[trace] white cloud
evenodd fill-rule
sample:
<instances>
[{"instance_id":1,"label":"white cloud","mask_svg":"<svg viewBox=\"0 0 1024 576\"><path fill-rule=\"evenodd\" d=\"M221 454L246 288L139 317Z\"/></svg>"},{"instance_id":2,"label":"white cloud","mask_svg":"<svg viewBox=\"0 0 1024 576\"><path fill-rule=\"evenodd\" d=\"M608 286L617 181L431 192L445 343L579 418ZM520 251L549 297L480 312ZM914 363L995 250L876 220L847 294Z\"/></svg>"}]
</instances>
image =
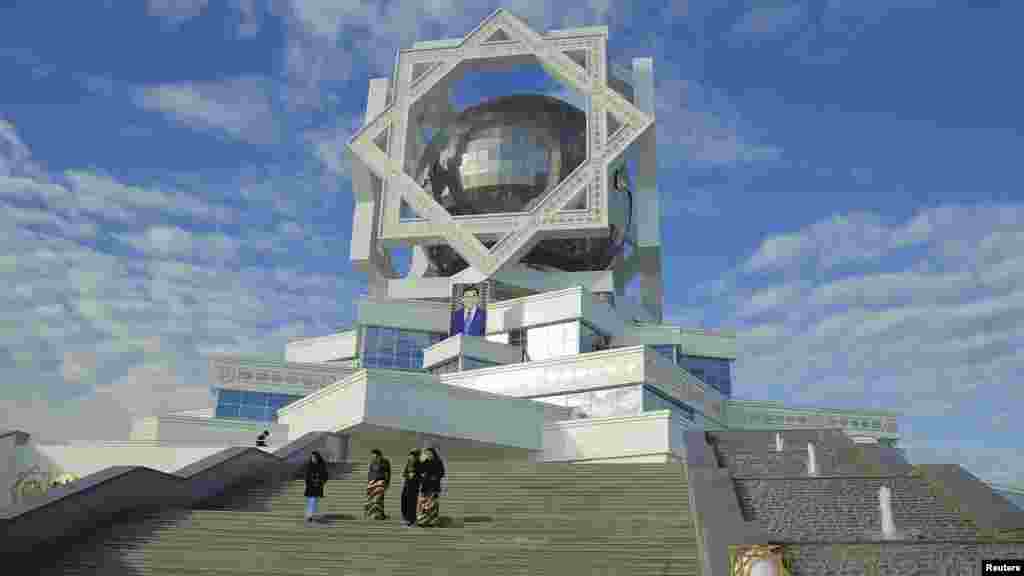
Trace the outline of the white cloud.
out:
<instances>
[{"instance_id":1,"label":"white cloud","mask_svg":"<svg viewBox=\"0 0 1024 576\"><path fill-rule=\"evenodd\" d=\"M1024 363L1024 263L1019 256L1019 222L1024 222L1024 205L968 207L948 206L924 210L901 225L887 226L871 214L835 216L791 234L766 238L755 254L725 283L733 322L738 326L739 358L736 366L738 389L756 388L752 396L827 407L892 409L907 415L903 424L916 434L909 437L914 461L958 462L988 480L1024 473L1020 465L997 467L999 458L1013 459L1010 447L981 450L970 445L988 434L1003 438L1022 436L1024 423L1005 416L1005 407L1024 403L1024 394L1018 386ZM940 420L972 423L963 441L933 437L949 435L948 428L926 423ZM771 269L782 273L782 283L765 286L759 272ZM856 264L839 273L838 264ZM805 275L807 263L817 268Z\"/></svg>"},{"instance_id":2,"label":"white cloud","mask_svg":"<svg viewBox=\"0 0 1024 576\"><path fill-rule=\"evenodd\" d=\"M0 203L5 213L5 217L20 225L40 225L57 230L64 236L70 238L92 238L96 236L97 228L95 223L87 221L73 220L55 212L14 206ZM2 180L0 180L0 187L4 186Z\"/></svg>"},{"instance_id":3,"label":"white cloud","mask_svg":"<svg viewBox=\"0 0 1024 576\"><path fill-rule=\"evenodd\" d=\"M172 118L198 130L212 130L246 142L263 144L273 142L278 134L272 102L267 92L267 80L256 77L241 77L221 82L169 84L143 88L136 93L135 103L144 109L162 112Z\"/></svg>"},{"instance_id":4,"label":"white cloud","mask_svg":"<svg viewBox=\"0 0 1024 576\"><path fill-rule=\"evenodd\" d=\"M237 260L240 245L236 239L218 233L208 234L198 234L173 226L152 226L143 233L114 235L120 240L149 256L161 258L182 258L188 260L214 261L223 263Z\"/></svg>"},{"instance_id":5,"label":"white cloud","mask_svg":"<svg viewBox=\"0 0 1024 576\"><path fill-rule=\"evenodd\" d=\"M664 158L663 165L678 161L678 157L663 152L677 147L681 149L683 157L693 164L711 166L735 165L763 161L773 161L781 158L782 153L779 148L754 142L743 135L745 129L744 124L735 108L720 94L697 82L668 77L658 83L655 103L658 120L658 134L659 158Z\"/></svg>"},{"instance_id":6,"label":"white cloud","mask_svg":"<svg viewBox=\"0 0 1024 576\"><path fill-rule=\"evenodd\" d=\"M215 349L280 356L288 336L322 334L335 329L350 316L352 296L360 287L342 276L276 268L241 268L237 253L243 248L239 237L164 224L142 227L138 215L150 213L188 216L191 221L225 221L236 215L185 193L124 185L109 177L81 171L69 171L56 184L27 177L0 176L0 237L4 238L0 254L0 302L0 363L8 380L32 385L0 387L0 422L51 439L126 438L132 416L203 406L210 402L204 352ZM320 234L306 233L299 221L286 220L268 231L252 228L245 233L275 246L299 241L323 255L330 253ZM96 244L86 234L99 226L93 217L112 218L125 230L113 236L140 251L142 256L125 256Z\"/></svg>"},{"instance_id":7,"label":"white cloud","mask_svg":"<svg viewBox=\"0 0 1024 576\"><path fill-rule=\"evenodd\" d=\"M775 236L765 239L759 248L744 265L747 272L755 272L781 269L801 263L815 263L823 270L847 263L874 259L890 249L901 232L884 226L877 215L866 213L853 213L846 215L835 215L828 219L814 224L797 233Z\"/></svg>"},{"instance_id":8,"label":"white cloud","mask_svg":"<svg viewBox=\"0 0 1024 576\"><path fill-rule=\"evenodd\" d=\"M349 165L347 143L352 135L352 131L344 127L336 127L328 130L310 132L306 134L306 141L312 145L315 156L329 173L337 177L349 178Z\"/></svg>"},{"instance_id":9,"label":"white cloud","mask_svg":"<svg viewBox=\"0 0 1024 576\"><path fill-rule=\"evenodd\" d=\"M213 204L184 192L126 185L109 176L81 170L70 170L55 178L39 171L32 161L29 149L23 145L12 125L0 122L0 143L7 142L11 151L6 156L0 155L0 166L15 167L6 173L0 170L0 202L6 202L7 217L22 223L48 224L58 229L68 237L90 237L96 234L96 223L91 220L97 216L116 222L131 224L136 222L143 213L152 212L186 216L193 220L217 223L231 223L237 218L232 210L224 206ZM46 209L34 208L23 204L40 204Z\"/></svg>"},{"instance_id":10,"label":"white cloud","mask_svg":"<svg viewBox=\"0 0 1024 576\"><path fill-rule=\"evenodd\" d=\"M158 188L125 185L106 175L76 170L65 172L64 176L74 193L73 197L55 192L52 197L56 206L67 209L78 209L100 215L115 221L131 223L137 220L137 213L141 211L158 211L215 223L231 223L238 217L232 210L224 206L209 203L195 196L178 191L165 191Z\"/></svg>"}]
</instances>

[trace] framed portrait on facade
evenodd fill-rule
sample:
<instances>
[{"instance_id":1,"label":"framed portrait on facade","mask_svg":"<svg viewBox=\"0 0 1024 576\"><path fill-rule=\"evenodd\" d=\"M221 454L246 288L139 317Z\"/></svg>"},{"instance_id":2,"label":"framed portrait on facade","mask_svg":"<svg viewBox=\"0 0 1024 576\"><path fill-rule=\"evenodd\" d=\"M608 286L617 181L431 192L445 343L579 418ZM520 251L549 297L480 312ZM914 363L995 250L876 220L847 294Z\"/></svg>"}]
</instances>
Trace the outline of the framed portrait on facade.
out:
<instances>
[{"instance_id":1,"label":"framed portrait on facade","mask_svg":"<svg viewBox=\"0 0 1024 576\"><path fill-rule=\"evenodd\" d=\"M486 333L486 325L487 307L490 289L488 282L474 284L454 284L452 288L450 327L449 335L463 334L483 337Z\"/></svg>"}]
</instances>

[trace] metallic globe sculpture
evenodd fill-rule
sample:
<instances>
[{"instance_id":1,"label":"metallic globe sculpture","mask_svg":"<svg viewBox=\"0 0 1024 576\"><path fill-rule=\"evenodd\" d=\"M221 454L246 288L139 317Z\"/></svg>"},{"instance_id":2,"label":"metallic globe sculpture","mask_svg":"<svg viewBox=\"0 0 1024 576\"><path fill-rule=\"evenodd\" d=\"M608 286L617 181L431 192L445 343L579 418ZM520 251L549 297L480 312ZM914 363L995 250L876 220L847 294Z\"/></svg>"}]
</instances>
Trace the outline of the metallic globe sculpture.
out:
<instances>
[{"instance_id":1,"label":"metallic globe sculpture","mask_svg":"<svg viewBox=\"0 0 1024 576\"><path fill-rule=\"evenodd\" d=\"M465 110L456 119L453 125L445 127L429 142L416 168L416 176L428 192L454 216L528 211L586 159L586 116L584 112L561 100L541 95L514 95L495 99ZM608 268L622 240L613 234L605 238L544 240L521 260L524 264L570 271L599 270ZM463 270L468 264L449 246L433 246L426 250L435 275L448 276Z\"/></svg>"}]
</instances>

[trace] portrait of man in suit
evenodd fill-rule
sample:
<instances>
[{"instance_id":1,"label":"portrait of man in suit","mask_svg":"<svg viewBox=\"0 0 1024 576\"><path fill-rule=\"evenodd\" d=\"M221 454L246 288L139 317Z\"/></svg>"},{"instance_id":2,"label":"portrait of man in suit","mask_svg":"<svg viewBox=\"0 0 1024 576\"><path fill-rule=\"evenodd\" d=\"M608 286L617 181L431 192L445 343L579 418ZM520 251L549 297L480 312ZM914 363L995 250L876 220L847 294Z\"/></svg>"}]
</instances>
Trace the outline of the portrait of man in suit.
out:
<instances>
[{"instance_id":1,"label":"portrait of man in suit","mask_svg":"<svg viewBox=\"0 0 1024 576\"><path fill-rule=\"evenodd\" d=\"M486 305L483 301L480 288L475 285L468 285L462 291L461 298L455 298L450 324L450 335L463 334L474 336L484 336L486 328Z\"/></svg>"}]
</instances>

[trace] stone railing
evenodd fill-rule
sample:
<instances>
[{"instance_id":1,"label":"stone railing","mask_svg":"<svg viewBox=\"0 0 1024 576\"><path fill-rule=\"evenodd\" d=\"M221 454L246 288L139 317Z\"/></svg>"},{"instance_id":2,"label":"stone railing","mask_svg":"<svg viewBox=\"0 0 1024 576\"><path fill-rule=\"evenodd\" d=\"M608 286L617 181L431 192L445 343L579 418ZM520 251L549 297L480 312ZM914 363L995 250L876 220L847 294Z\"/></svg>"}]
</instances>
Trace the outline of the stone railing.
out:
<instances>
[{"instance_id":1,"label":"stone railing","mask_svg":"<svg viewBox=\"0 0 1024 576\"><path fill-rule=\"evenodd\" d=\"M131 512L186 507L201 502L253 477L288 478L310 457L310 451L318 449L326 451L329 459L344 459L346 445L336 435L314 432L299 438L271 454L255 448L229 448L170 474L142 467L128 466L111 467L79 479L71 484L50 490L41 501L13 506L0 511L0 554L32 554L61 539L74 537L89 531L92 526Z\"/></svg>"},{"instance_id":2,"label":"stone railing","mask_svg":"<svg viewBox=\"0 0 1024 576\"><path fill-rule=\"evenodd\" d=\"M794 407L772 402L729 399L726 408L728 426L733 429L765 430L788 429L798 430L803 429L837 428L842 429L850 436L893 439L899 439L898 415L887 412Z\"/></svg>"}]
</instances>

